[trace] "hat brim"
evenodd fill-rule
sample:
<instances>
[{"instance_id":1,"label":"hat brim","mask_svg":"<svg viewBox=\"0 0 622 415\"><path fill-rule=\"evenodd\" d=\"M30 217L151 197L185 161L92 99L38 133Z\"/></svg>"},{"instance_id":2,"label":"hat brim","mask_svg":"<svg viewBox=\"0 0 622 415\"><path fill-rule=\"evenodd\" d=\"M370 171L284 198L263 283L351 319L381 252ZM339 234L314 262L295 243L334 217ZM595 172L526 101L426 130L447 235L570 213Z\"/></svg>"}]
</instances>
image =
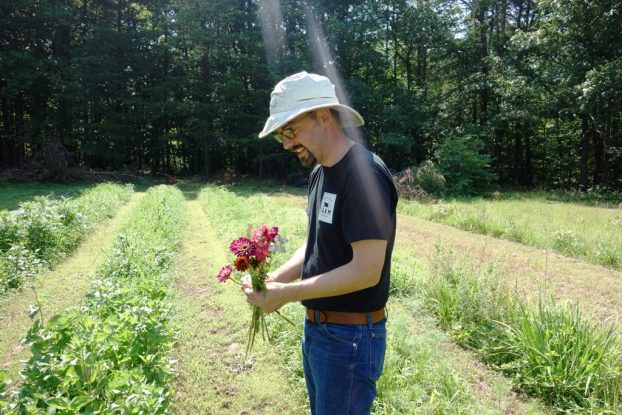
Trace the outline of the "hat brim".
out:
<instances>
[{"instance_id":1,"label":"hat brim","mask_svg":"<svg viewBox=\"0 0 622 415\"><path fill-rule=\"evenodd\" d=\"M259 135L259 138L266 137L295 118L304 113L323 108L331 108L337 110L340 114L341 127L351 127L364 125L364 121L361 115L356 111L348 106L341 104L333 104L331 103L302 108L290 111L281 112L270 116L266 122L262 131Z\"/></svg>"}]
</instances>

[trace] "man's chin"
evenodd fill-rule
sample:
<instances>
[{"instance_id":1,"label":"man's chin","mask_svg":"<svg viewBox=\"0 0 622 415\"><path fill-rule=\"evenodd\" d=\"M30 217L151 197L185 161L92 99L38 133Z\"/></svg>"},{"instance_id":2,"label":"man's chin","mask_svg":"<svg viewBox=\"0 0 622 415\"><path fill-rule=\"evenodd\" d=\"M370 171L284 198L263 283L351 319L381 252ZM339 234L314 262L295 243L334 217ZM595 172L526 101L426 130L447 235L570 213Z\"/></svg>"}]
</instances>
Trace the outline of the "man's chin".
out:
<instances>
[{"instance_id":1,"label":"man's chin","mask_svg":"<svg viewBox=\"0 0 622 415\"><path fill-rule=\"evenodd\" d=\"M317 162L316 158L306 149L298 153L295 153L298 158L300 163L302 167L307 168L314 167L317 163Z\"/></svg>"},{"instance_id":2,"label":"man's chin","mask_svg":"<svg viewBox=\"0 0 622 415\"><path fill-rule=\"evenodd\" d=\"M317 163L316 159L312 155L302 156L302 158L299 154L299 161L304 168L309 168L314 167Z\"/></svg>"}]
</instances>

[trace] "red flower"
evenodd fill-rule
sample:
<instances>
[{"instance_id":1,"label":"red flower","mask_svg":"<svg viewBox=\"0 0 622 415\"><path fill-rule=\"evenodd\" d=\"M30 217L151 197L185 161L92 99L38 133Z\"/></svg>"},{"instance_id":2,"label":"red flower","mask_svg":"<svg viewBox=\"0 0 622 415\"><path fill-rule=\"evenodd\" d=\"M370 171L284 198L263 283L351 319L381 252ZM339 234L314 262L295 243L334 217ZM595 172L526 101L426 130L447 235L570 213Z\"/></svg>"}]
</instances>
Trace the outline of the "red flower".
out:
<instances>
[{"instance_id":1,"label":"red flower","mask_svg":"<svg viewBox=\"0 0 622 415\"><path fill-rule=\"evenodd\" d=\"M250 265L250 263L247 257L243 256L238 256L234 261L234 266L237 271L243 272L247 270Z\"/></svg>"},{"instance_id":2,"label":"red flower","mask_svg":"<svg viewBox=\"0 0 622 415\"><path fill-rule=\"evenodd\" d=\"M233 271L231 266L229 265L225 265L227 266L222 267L219 272L217 276L219 283L223 283L227 281L231 275L232 271Z\"/></svg>"}]
</instances>

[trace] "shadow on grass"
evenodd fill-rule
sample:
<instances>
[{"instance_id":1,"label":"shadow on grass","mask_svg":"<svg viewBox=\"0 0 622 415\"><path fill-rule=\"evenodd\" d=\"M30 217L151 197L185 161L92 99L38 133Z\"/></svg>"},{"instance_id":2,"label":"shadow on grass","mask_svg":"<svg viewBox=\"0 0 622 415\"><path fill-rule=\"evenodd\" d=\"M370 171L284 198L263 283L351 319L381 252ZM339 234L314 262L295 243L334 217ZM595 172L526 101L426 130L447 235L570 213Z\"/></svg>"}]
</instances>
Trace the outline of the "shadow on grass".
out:
<instances>
[{"instance_id":1,"label":"shadow on grass","mask_svg":"<svg viewBox=\"0 0 622 415\"><path fill-rule=\"evenodd\" d=\"M239 197L247 198L255 196L258 194L280 194L296 196L307 196L307 187L303 186L299 187L289 186L280 181L269 180L245 179L240 181L232 183L193 181L187 181L179 182L175 185L183 194L186 200L190 201L197 199L200 193L203 188L210 185L224 188Z\"/></svg>"},{"instance_id":2,"label":"shadow on grass","mask_svg":"<svg viewBox=\"0 0 622 415\"><path fill-rule=\"evenodd\" d=\"M207 183L196 181L182 181L184 182L179 182L175 185L182 193L185 199L189 201L197 200L201 190Z\"/></svg>"},{"instance_id":3,"label":"shadow on grass","mask_svg":"<svg viewBox=\"0 0 622 415\"><path fill-rule=\"evenodd\" d=\"M11 210L17 209L22 202L29 201L38 196L47 196L55 199L63 197L72 197L76 196L81 192L95 185L91 183L64 184L56 183L45 183L32 182L28 183L0 183L0 210L6 209Z\"/></svg>"},{"instance_id":4,"label":"shadow on grass","mask_svg":"<svg viewBox=\"0 0 622 415\"><path fill-rule=\"evenodd\" d=\"M258 193L271 195L280 194L295 196L306 196L308 190L307 186L292 186L284 184L282 181L270 180L264 180L260 181L256 179L248 179L233 184L223 185L226 189L232 192L239 197L249 197L256 196Z\"/></svg>"}]
</instances>

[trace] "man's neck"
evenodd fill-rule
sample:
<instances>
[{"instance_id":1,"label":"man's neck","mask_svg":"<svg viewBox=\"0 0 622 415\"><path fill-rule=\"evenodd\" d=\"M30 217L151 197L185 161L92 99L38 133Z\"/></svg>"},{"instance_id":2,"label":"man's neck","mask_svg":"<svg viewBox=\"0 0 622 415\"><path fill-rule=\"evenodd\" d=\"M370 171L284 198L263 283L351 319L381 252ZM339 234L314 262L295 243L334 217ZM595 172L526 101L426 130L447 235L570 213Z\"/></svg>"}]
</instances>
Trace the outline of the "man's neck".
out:
<instances>
[{"instance_id":1,"label":"man's neck","mask_svg":"<svg viewBox=\"0 0 622 415\"><path fill-rule=\"evenodd\" d=\"M325 167L331 167L333 166L343 159L343 157L347 154L349 150L354 144L354 142L346 136L341 131L340 134L331 140L331 145L330 149L327 153L325 158L320 164Z\"/></svg>"}]
</instances>

